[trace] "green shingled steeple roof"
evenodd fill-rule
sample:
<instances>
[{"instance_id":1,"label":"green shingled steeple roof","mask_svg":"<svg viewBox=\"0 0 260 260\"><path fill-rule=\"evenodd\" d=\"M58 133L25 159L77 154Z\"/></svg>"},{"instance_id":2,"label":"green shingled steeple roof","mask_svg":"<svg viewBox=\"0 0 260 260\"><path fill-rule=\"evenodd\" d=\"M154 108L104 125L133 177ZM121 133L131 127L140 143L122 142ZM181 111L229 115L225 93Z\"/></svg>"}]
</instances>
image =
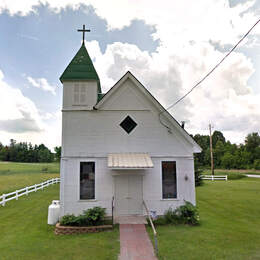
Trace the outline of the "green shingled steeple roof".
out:
<instances>
[{"instance_id":1,"label":"green shingled steeple roof","mask_svg":"<svg viewBox=\"0 0 260 260\"><path fill-rule=\"evenodd\" d=\"M60 79L61 82L67 81L92 80L96 80L98 83L98 93L101 93L100 81L91 59L89 55L85 46L84 41L81 47L75 56L69 64L61 76Z\"/></svg>"}]
</instances>

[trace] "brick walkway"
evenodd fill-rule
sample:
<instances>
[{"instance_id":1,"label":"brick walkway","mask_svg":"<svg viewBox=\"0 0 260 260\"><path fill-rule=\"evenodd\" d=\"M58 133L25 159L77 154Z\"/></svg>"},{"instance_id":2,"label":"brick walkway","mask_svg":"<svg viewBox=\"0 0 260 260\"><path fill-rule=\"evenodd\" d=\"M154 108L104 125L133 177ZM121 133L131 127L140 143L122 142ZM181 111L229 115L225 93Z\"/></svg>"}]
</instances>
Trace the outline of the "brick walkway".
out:
<instances>
[{"instance_id":1,"label":"brick walkway","mask_svg":"<svg viewBox=\"0 0 260 260\"><path fill-rule=\"evenodd\" d=\"M155 256L153 246L147 233L144 224L120 224L120 253L119 260L158 260Z\"/></svg>"}]
</instances>

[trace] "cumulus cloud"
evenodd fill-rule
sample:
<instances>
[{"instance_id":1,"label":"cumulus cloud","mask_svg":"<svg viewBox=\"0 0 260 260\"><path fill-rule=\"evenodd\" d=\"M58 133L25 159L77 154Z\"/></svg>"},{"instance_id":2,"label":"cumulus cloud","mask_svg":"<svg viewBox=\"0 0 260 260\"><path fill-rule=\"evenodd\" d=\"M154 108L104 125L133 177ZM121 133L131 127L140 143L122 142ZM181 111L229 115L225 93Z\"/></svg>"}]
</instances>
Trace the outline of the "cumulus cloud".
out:
<instances>
[{"instance_id":1,"label":"cumulus cloud","mask_svg":"<svg viewBox=\"0 0 260 260\"><path fill-rule=\"evenodd\" d=\"M223 53L217 50L209 43L199 44L195 43L189 44L183 47L183 52L177 52L173 49L166 49L161 46L156 52L151 54L140 50L137 46L129 44L117 42L107 46L105 53L101 53L98 43L95 41L87 43L88 49L92 58L95 58L95 65L101 79L102 89L106 92L126 71L130 70L165 107L173 103L185 93L215 65L217 61L223 57ZM241 136L246 136L249 132L256 131L260 128L260 123L258 119L260 115L259 103L260 97L254 94L251 88L248 84L248 80L254 72L253 64L245 55L235 52L208 79L183 101L170 110L174 117L179 121L183 120L187 122L186 126L193 132L198 132L202 129L206 129L209 123L213 123L217 130L223 131L231 136L231 140L242 143Z\"/></svg>"},{"instance_id":2,"label":"cumulus cloud","mask_svg":"<svg viewBox=\"0 0 260 260\"><path fill-rule=\"evenodd\" d=\"M42 4L57 12L68 6L75 9L81 8L81 4L92 5L97 15L106 20L108 30L120 29L131 24L134 19L144 20L146 24L152 25L157 29L153 35L154 39L159 39L160 45L154 53L150 53L140 50L137 46L118 42L108 45L104 54L100 50L99 45L96 41L88 42L87 47L95 64L101 80L103 91L107 91L127 70L131 71L152 93L163 105L167 107L185 93L213 67L223 56L225 47L232 45L239 39L258 18L257 12L254 8L256 1L248 0L231 7L228 0L203 0L191 1L187 0L179 1L166 0L162 3L158 1L138 0L140 1L124 0L101 1L91 0L62 0L29 0L24 2L0 1L0 11L8 10L11 15L15 14L26 15L31 12L37 12L37 5ZM214 124L216 130L225 131L226 136L235 141L250 132L258 130L260 126L259 120L260 114L259 104L260 96L254 93L248 82L254 71L254 67L251 61L238 49L199 87L186 99L173 108L171 112L176 119L188 121L187 128L197 132L207 128L209 122ZM259 43L260 27L258 25L241 45L251 48ZM43 88L43 83L31 78L30 82L33 86ZM223 49L217 48L216 44ZM55 90L45 90L51 92Z\"/></svg>"},{"instance_id":3,"label":"cumulus cloud","mask_svg":"<svg viewBox=\"0 0 260 260\"><path fill-rule=\"evenodd\" d=\"M10 86L5 82L3 73L0 69L0 140L1 143L8 144L10 139L12 138L18 141L24 141L31 142L35 144L43 143L51 147L58 145L60 145L61 125L61 112L47 113L41 114L33 101L23 95L23 93L18 89ZM44 120L54 119L46 124Z\"/></svg>"},{"instance_id":4,"label":"cumulus cloud","mask_svg":"<svg viewBox=\"0 0 260 260\"><path fill-rule=\"evenodd\" d=\"M25 97L19 89L13 88L8 85L4 80L4 75L0 69L0 129L5 131L16 132L38 132L42 130L42 123L37 109L35 105L29 98Z\"/></svg>"},{"instance_id":5,"label":"cumulus cloud","mask_svg":"<svg viewBox=\"0 0 260 260\"><path fill-rule=\"evenodd\" d=\"M28 75L27 79L33 87L35 87L51 93L54 95L56 95L55 88L55 86L50 85L47 80L48 79L42 78L35 79L29 76Z\"/></svg>"}]
</instances>

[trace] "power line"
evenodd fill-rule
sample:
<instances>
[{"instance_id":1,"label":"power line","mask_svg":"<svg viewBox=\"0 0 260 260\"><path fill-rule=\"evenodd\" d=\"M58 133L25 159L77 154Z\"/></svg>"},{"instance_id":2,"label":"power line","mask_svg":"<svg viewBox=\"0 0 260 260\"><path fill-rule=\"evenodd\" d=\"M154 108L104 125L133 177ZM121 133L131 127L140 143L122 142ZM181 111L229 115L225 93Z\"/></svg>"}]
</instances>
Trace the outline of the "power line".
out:
<instances>
[{"instance_id":1,"label":"power line","mask_svg":"<svg viewBox=\"0 0 260 260\"><path fill-rule=\"evenodd\" d=\"M210 74L214 72L217 67L219 67L222 62L234 51L237 47L248 35L253 29L260 21L260 18L247 32L234 46L217 64L199 81L183 96L174 103L167 108L163 111L159 113L159 119L161 114L167 111L173 107L181 101L187 96L197 87L208 77L210 76Z\"/></svg>"}]
</instances>

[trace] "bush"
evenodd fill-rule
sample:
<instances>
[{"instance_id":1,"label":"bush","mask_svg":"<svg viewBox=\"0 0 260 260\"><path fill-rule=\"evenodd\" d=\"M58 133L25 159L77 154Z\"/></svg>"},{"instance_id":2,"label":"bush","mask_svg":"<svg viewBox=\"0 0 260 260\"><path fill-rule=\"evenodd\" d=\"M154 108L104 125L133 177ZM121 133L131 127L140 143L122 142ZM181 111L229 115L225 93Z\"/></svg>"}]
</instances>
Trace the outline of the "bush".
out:
<instances>
[{"instance_id":1,"label":"bush","mask_svg":"<svg viewBox=\"0 0 260 260\"><path fill-rule=\"evenodd\" d=\"M71 215L67 214L69 215L65 215L61 218L60 223L61 225L66 226L78 226L77 219L77 217L76 216L72 214Z\"/></svg>"},{"instance_id":2,"label":"bush","mask_svg":"<svg viewBox=\"0 0 260 260\"><path fill-rule=\"evenodd\" d=\"M159 217L155 220L153 221L155 225L177 224L181 224L198 225L199 223L199 218L198 209L192 203L185 201L185 205L183 205L179 207L174 210L171 208L165 211L164 215Z\"/></svg>"},{"instance_id":3,"label":"bush","mask_svg":"<svg viewBox=\"0 0 260 260\"><path fill-rule=\"evenodd\" d=\"M175 210L176 215L179 217L179 221L182 223L186 224L197 225L199 222L199 216L197 208L192 203L185 201L185 205L183 205L179 207Z\"/></svg>"},{"instance_id":4,"label":"bush","mask_svg":"<svg viewBox=\"0 0 260 260\"><path fill-rule=\"evenodd\" d=\"M169 209L165 211L164 216L166 223L171 224L175 224L179 223L179 217L176 213L176 210L174 210L171 208L169 208Z\"/></svg>"},{"instance_id":5,"label":"bush","mask_svg":"<svg viewBox=\"0 0 260 260\"><path fill-rule=\"evenodd\" d=\"M84 211L82 215L76 216L72 214L70 215L65 215L61 218L60 223L61 225L66 226L95 226L100 225L104 223L105 211L105 209L100 207L95 207Z\"/></svg>"},{"instance_id":6,"label":"bush","mask_svg":"<svg viewBox=\"0 0 260 260\"><path fill-rule=\"evenodd\" d=\"M256 170L260 170L260 159L256 159L255 161L254 159L254 169Z\"/></svg>"},{"instance_id":7,"label":"bush","mask_svg":"<svg viewBox=\"0 0 260 260\"><path fill-rule=\"evenodd\" d=\"M237 180L243 178L247 177L246 176L246 175L239 173L226 173L227 177L228 175L228 180Z\"/></svg>"},{"instance_id":8,"label":"bush","mask_svg":"<svg viewBox=\"0 0 260 260\"><path fill-rule=\"evenodd\" d=\"M99 225L103 223L105 215L105 208L98 207L94 207L94 208L84 211L84 215L88 221L91 225Z\"/></svg>"}]
</instances>

